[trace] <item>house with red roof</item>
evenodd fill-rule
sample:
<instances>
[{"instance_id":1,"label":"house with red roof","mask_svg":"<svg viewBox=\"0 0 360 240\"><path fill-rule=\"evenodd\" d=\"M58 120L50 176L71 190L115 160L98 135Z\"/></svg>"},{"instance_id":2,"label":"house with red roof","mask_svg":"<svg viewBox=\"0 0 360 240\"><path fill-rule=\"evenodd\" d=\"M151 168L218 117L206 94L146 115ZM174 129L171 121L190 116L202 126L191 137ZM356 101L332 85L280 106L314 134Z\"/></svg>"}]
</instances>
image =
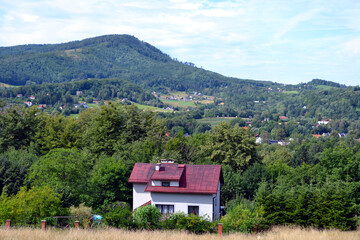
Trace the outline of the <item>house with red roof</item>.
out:
<instances>
[{"instance_id":1,"label":"house with red roof","mask_svg":"<svg viewBox=\"0 0 360 240\"><path fill-rule=\"evenodd\" d=\"M183 212L187 214L194 214L203 216L212 221L216 220L220 218L220 189L223 179L221 165L202 165L176 164L171 160L162 160L159 164L146 163L136 163L133 169L128 182L133 184L133 210L143 206L151 204L159 208L161 214L169 214L179 212Z\"/></svg>"}]
</instances>

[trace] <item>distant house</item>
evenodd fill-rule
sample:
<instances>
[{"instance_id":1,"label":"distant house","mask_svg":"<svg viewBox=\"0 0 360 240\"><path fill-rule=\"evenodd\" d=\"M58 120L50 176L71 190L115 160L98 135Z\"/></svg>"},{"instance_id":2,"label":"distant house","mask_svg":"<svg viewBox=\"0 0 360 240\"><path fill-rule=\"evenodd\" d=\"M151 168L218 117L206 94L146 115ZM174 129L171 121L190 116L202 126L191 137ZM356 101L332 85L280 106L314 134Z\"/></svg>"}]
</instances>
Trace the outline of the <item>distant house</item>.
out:
<instances>
[{"instance_id":1,"label":"distant house","mask_svg":"<svg viewBox=\"0 0 360 240\"><path fill-rule=\"evenodd\" d=\"M46 108L46 104L39 104L38 107L38 109Z\"/></svg>"},{"instance_id":2,"label":"distant house","mask_svg":"<svg viewBox=\"0 0 360 240\"><path fill-rule=\"evenodd\" d=\"M145 163L136 163L129 178L129 183L133 183L133 210L148 204L156 206L162 214L167 214L181 212L188 214L194 214L203 216L212 221L220 218L220 186L223 180L221 165L198 165L176 164L171 161L163 161L157 164Z\"/></svg>"},{"instance_id":3,"label":"distant house","mask_svg":"<svg viewBox=\"0 0 360 240\"><path fill-rule=\"evenodd\" d=\"M28 98L34 100L36 99L36 97L32 95Z\"/></svg>"},{"instance_id":4,"label":"distant house","mask_svg":"<svg viewBox=\"0 0 360 240\"><path fill-rule=\"evenodd\" d=\"M322 125L326 125L331 121L329 120L322 120L317 122L319 123L317 124Z\"/></svg>"},{"instance_id":5,"label":"distant house","mask_svg":"<svg viewBox=\"0 0 360 240\"><path fill-rule=\"evenodd\" d=\"M311 135L317 139L322 135L319 134L313 134Z\"/></svg>"},{"instance_id":6,"label":"distant house","mask_svg":"<svg viewBox=\"0 0 360 240\"><path fill-rule=\"evenodd\" d=\"M32 105L32 102L31 101L27 101L23 103L25 104L29 107L33 106Z\"/></svg>"},{"instance_id":7,"label":"distant house","mask_svg":"<svg viewBox=\"0 0 360 240\"><path fill-rule=\"evenodd\" d=\"M93 101L94 103L98 103L102 100L98 99L94 99Z\"/></svg>"},{"instance_id":8,"label":"distant house","mask_svg":"<svg viewBox=\"0 0 360 240\"><path fill-rule=\"evenodd\" d=\"M22 94L17 94L17 97L22 97L24 95Z\"/></svg>"},{"instance_id":9,"label":"distant house","mask_svg":"<svg viewBox=\"0 0 360 240\"><path fill-rule=\"evenodd\" d=\"M76 91L76 95L79 96L83 94L83 92L81 91Z\"/></svg>"},{"instance_id":10,"label":"distant house","mask_svg":"<svg viewBox=\"0 0 360 240\"><path fill-rule=\"evenodd\" d=\"M284 116L279 116L279 119L283 121L289 120L288 119L288 117Z\"/></svg>"}]
</instances>

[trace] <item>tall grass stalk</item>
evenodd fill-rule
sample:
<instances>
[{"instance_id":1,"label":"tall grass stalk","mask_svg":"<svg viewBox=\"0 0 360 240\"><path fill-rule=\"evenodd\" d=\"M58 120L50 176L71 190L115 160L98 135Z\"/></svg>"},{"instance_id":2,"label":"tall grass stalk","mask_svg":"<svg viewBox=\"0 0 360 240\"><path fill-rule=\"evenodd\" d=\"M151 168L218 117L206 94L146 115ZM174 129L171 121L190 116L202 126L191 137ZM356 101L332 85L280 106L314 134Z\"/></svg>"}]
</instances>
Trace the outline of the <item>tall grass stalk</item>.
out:
<instances>
[{"instance_id":1,"label":"tall grass stalk","mask_svg":"<svg viewBox=\"0 0 360 240\"><path fill-rule=\"evenodd\" d=\"M0 229L0 240L15 240L19 239L34 240L65 240L89 240L87 239L96 240L134 240L132 239L141 240L210 240L214 239L235 240L288 240L288 239L295 240L356 240L360 239L360 230L356 231L343 232L338 230L329 230L321 231L313 229L305 229L282 227L278 227L274 228L270 231L259 234L252 234L248 235L244 234L234 234L224 235L220 239L217 234L209 234L199 235L189 234L185 232L171 231L128 231L110 228L106 229L90 229L86 230L80 229L71 229L67 230L51 229L44 231L40 229L30 228L25 228L6 230L2 226Z\"/></svg>"}]
</instances>

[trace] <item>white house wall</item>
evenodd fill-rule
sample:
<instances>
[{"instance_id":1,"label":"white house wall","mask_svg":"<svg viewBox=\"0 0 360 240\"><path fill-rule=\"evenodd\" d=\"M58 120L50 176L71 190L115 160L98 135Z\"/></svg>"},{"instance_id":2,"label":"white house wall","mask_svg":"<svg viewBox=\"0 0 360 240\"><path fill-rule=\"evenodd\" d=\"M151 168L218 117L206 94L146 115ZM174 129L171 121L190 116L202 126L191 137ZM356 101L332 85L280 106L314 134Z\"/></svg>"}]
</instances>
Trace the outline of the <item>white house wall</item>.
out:
<instances>
[{"instance_id":1,"label":"white house wall","mask_svg":"<svg viewBox=\"0 0 360 240\"><path fill-rule=\"evenodd\" d=\"M147 184L142 184L134 183L133 186L133 210L146 203L151 200L150 192L145 192L145 189Z\"/></svg>"},{"instance_id":2,"label":"white house wall","mask_svg":"<svg viewBox=\"0 0 360 240\"><path fill-rule=\"evenodd\" d=\"M165 205L174 205L174 212L181 212L188 213L188 206L199 206L199 215L206 217L208 220L213 221L213 195L206 195L184 194L179 194L161 193L157 193L153 192L151 195L152 201L152 205L160 204Z\"/></svg>"}]
</instances>

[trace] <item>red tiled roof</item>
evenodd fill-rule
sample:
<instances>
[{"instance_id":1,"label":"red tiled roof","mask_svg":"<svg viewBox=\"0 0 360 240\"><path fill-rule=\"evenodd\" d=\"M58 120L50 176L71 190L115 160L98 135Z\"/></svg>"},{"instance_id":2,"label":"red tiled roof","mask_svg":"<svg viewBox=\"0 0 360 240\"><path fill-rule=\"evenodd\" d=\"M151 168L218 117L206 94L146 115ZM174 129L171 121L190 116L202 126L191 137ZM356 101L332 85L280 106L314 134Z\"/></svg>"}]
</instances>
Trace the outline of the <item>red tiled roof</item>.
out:
<instances>
[{"instance_id":1,"label":"red tiled roof","mask_svg":"<svg viewBox=\"0 0 360 240\"><path fill-rule=\"evenodd\" d=\"M311 135L317 139L322 135L319 134L313 134Z\"/></svg>"},{"instance_id":2,"label":"red tiled roof","mask_svg":"<svg viewBox=\"0 0 360 240\"><path fill-rule=\"evenodd\" d=\"M155 171L155 164L145 163L136 163L129 179L129 183L148 183L144 191L151 192L176 193L201 194L216 194L217 192L219 181L223 182L221 167L221 165L181 165L169 163L163 163L161 164L163 168L159 172ZM151 186L151 180L178 181L179 178L179 187L173 187Z\"/></svg>"},{"instance_id":3,"label":"red tiled roof","mask_svg":"<svg viewBox=\"0 0 360 240\"><path fill-rule=\"evenodd\" d=\"M160 171L154 171L151 177L151 180L161 180L176 181L180 181L180 179L183 173L184 169L185 168L178 167L178 165L177 164L167 163L162 163L160 169Z\"/></svg>"},{"instance_id":4,"label":"red tiled roof","mask_svg":"<svg viewBox=\"0 0 360 240\"><path fill-rule=\"evenodd\" d=\"M148 183L152 175L155 170L155 164L141 163L135 163L135 165L130 176L129 181L131 183Z\"/></svg>"}]
</instances>

